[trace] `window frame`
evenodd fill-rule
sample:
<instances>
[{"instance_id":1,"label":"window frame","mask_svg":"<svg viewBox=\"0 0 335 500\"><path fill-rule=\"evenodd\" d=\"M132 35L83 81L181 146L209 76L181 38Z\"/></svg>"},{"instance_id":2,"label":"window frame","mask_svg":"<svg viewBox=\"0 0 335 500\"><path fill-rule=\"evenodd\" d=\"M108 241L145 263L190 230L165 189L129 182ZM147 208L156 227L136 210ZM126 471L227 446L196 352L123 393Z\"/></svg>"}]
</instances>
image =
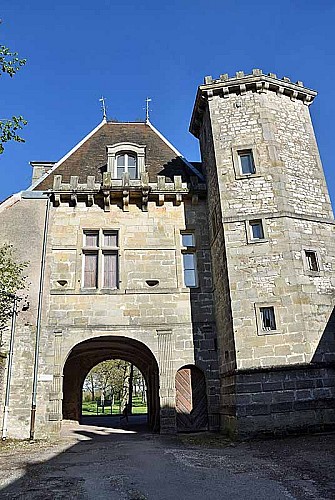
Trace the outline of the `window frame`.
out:
<instances>
[{"instance_id":1,"label":"window frame","mask_svg":"<svg viewBox=\"0 0 335 500\"><path fill-rule=\"evenodd\" d=\"M129 157L134 158L135 158L135 177L130 177L130 179L134 180L139 178L138 171L138 164L137 155L135 152L131 151L119 151L115 156L115 162L113 174L112 178L117 179L122 179L122 174L125 173L129 173ZM122 157L123 155L125 159L125 163L123 166L119 166L118 163L118 158ZM118 170L119 168L123 168L123 172L120 177L118 174ZM130 166L133 167L134 169L134 166Z\"/></svg>"},{"instance_id":2,"label":"window frame","mask_svg":"<svg viewBox=\"0 0 335 500\"><path fill-rule=\"evenodd\" d=\"M251 218L245 221L245 227L247 243L250 244L254 244L268 242L268 237L266 219L258 217L259 218ZM252 228L252 223L256 223L254 222L258 222L260 223L262 228L263 238L255 238L253 237Z\"/></svg>"},{"instance_id":3,"label":"window frame","mask_svg":"<svg viewBox=\"0 0 335 500\"><path fill-rule=\"evenodd\" d=\"M106 291L118 290L120 286L120 266L119 257L120 253L119 240L119 229L83 229L82 236L82 269L80 286L81 290L86 292L99 291ZM85 255L91 255L93 254L97 256L96 271L96 287L89 286L85 286ZM112 287L105 286L105 277L104 275L105 261L104 255L116 255L116 266L115 286L110 286ZM98 238L97 246L90 246L86 245L86 236L91 233L92 234L96 234ZM116 238L116 245L105 245L104 238L106 234L115 234Z\"/></svg>"},{"instance_id":4,"label":"window frame","mask_svg":"<svg viewBox=\"0 0 335 500\"><path fill-rule=\"evenodd\" d=\"M260 303L255 303L255 309L257 328L257 333L259 336L268 335L278 334L282 333L281 329L277 326L281 324L279 310L279 302L264 302ZM276 329L265 329L264 327L262 311L264 309L272 309L273 311L275 325Z\"/></svg>"},{"instance_id":5,"label":"window frame","mask_svg":"<svg viewBox=\"0 0 335 500\"><path fill-rule=\"evenodd\" d=\"M323 270L322 261L321 259L319 250L312 248L308 247L304 247L303 249L302 247L302 257L304 270L307 275L312 276L319 276ZM307 256L307 252L313 253L315 256L318 268L317 270L314 270L310 268L309 264L309 260Z\"/></svg>"},{"instance_id":6,"label":"window frame","mask_svg":"<svg viewBox=\"0 0 335 500\"><path fill-rule=\"evenodd\" d=\"M235 175L235 179L244 179L256 177L260 177L259 170L259 160L255 144L241 144L231 148L232 152L232 156ZM242 169L242 165L240 157L242 152L250 152L252 158L254 173L243 173Z\"/></svg>"},{"instance_id":7,"label":"window frame","mask_svg":"<svg viewBox=\"0 0 335 500\"><path fill-rule=\"evenodd\" d=\"M182 265L183 279L183 284L184 288L188 288L193 289L199 287L199 281L196 251L196 246L195 231L191 230L184 230L186 231L181 231L180 235L181 243ZM192 255L193 259L194 267L192 270L194 271L195 285L186 285L185 278L185 271L190 270L184 266L184 259L183 255ZM193 245L185 245L183 241L183 236L188 236L186 235L191 235L193 239Z\"/></svg>"},{"instance_id":8,"label":"window frame","mask_svg":"<svg viewBox=\"0 0 335 500\"><path fill-rule=\"evenodd\" d=\"M110 172L112 179L116 180L120 180L120 178L117 178L117 157L122 154L130 154L136 157L137 167L137 174L136 179L140 179L142 173L146 172L145 165L145 154L146 146L134 143L127 142L123 142L110 145L106 145L107 155L107 172Z\"/></svg>"}]
</instances>

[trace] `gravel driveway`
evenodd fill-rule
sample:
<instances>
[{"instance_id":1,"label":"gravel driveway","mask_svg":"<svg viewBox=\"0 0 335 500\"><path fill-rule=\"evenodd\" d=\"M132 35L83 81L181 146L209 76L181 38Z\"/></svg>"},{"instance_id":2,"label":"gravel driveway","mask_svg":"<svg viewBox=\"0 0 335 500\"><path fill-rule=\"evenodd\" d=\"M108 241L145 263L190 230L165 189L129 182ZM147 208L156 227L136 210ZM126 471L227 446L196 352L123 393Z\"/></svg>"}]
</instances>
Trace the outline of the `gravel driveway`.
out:
<instances>
[{"instance_id":1,"label":"gravel driveway","mask_svg":"<svg viewBox=\"0 0 335 500\"><path fill-rule=\"evenodd\" d=\"M129 429L123 429L119 426L107 427L104 421L101 425L79 425L64 423L63 436L58 442L7 442L0 447L0 498L30 500L67 499L188 500L207 499L214 500L255 499L259 500L280 499L335 499L335 434L327 434L252 442L230 443L218 435L206 434L173 437L154 435L143 431L142 427L130 422Z\"/></svg>"}]
</instances>

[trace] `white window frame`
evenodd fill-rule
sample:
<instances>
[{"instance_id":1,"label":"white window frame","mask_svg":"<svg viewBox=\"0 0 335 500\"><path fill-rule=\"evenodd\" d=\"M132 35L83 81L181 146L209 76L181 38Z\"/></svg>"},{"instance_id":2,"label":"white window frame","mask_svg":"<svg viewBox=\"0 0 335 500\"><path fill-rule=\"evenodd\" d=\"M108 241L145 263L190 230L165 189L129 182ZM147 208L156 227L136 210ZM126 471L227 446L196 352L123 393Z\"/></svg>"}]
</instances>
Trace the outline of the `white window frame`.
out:
<instances>
[{"instance_id":1,"label":"white window frame","mask_svg":"<svg viewBox=\"0 0 335 500\"><path fill-rule=\"evenodd\" d=\"M246 233L247 241L248 244L252 244L263 243L268 241L267 227L265 219L261 218L252 218L245 221L245 229ZM254 238L252 228L253 223L255 223L258 222L262 225L263 238Z\"/></svg>"},{"instance_id":2,"label":"white window frame","mask_svg":"<svg viewBox=\"0 0 335 500\"><path fill-rule=\"evenodd\" d=\"M83 291L104 290L115 290L119 289L120 279L119 254L120 249L119 246L119 231L116 229L83 229L82 262L82 269L81 288ZM104 255L108 254L116 255L116 286L112 287L104 287ZM85 286L85 256L90 254L94 254L97 255L96 282L96 287L91 287ZM108 246L104 244L104 236L109 233L116 235L116 246ZM90 234L96 234L98 237L98 245L93 247L86 245L86 236Z\"/></svg>"},{"instance_id":3,"label":"white window frame","mask_svg":"<svg viewBox=\"0 0 335 500\"><path fill-rule=\"evenodd\" d=\"M195 232L190 230L186 230L181 232L181 245L182 261L183 279L183 283L185 288L199 288L199 283L197 267L196 248ZM195 285L186 285L185 280L185 271L183 255L193 255L194 269ZM185 246L183 242L183 236L188 236L186 235L192 236L192 245Z\"/></svg>"},{"instance_id":4,"label":"white window frame","mask_svg":"<svg viewBox=\"0 0 335 500\"><path fill-rule=\"evenodd\" d=\"M116 160L118 155L124 154L128 154L132 155L136 157L137 169L137 179L141 177L141 174L145 172L145 152L146 146L133 143L124 142L122 143L117 143L113 145L107 145L107 171L110 172L113 179L117 179L117 169Z\"/></svg>"},{"instance_id":5,"label":"white window frame","mask_svg":"<svg viewBox=\"0 0 335 500\"><path fill-rule=\"evenodd\" d=\"M135 178L136 180L138 177L138 164L137 157L136 153L135 153L128 151L121 151L116 154L115 159L115 163L113 175L113 178L117 179L121 179L123 175L119 176L118 173L118 169L121 168L123 169L123 173L129 172L129 157L134 158L135 158L135 166L130 166L136 169L136 173ZM118 163L118 158L120 157L123 156L125 160L124 165L120 166L116 163Z\"/></svg>"}]
</instances>

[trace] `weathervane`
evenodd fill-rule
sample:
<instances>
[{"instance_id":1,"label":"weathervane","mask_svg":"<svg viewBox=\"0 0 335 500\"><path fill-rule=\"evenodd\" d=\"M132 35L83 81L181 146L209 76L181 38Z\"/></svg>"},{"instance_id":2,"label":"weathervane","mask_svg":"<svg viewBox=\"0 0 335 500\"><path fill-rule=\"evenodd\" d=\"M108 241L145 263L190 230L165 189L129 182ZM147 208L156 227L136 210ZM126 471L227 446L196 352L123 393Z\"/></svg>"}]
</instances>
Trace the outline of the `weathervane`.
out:
<instances>
[{"instance_id":1,"label":"weathervane","mask_svg":"<svg viewBox=\"0 0 335 500\"><path fill-rule=\"evenodd\" d=\"M101 103L101 109L103 113L103 120L107 120L107 113L106 109L105 98L102 96L99 100Z\"/></svg>"},{"instance_id":2,"label":"weathervane","mask_svg":"<svg viewBox=\"0 0 335 500\"><path fill-rule=\"evenodd\" d=\"M149 119L149 115L150 111L149 104L152 100L151 98L147 97L146 100L146 122L147 124L150 120Z\"/></svg>"}]
</instances>

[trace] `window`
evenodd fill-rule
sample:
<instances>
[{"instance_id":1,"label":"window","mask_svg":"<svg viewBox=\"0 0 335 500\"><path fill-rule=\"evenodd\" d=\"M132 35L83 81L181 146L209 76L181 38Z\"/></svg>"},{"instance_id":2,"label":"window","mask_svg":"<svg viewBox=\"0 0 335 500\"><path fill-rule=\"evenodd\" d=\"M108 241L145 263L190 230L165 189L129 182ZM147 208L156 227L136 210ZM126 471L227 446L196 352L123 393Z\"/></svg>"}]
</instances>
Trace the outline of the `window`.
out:
<instances>
[{"instance_id":1,"label":"window","mask_svg":"<svg viewBox=\"0 0 335 500\"><path fill-rule=\"evenodd\" d=\"M243 150L237 151L239 162L241 172L243 175L254 174L255 172L255 168L253 154L251 149L245 149L247 150Z\"/></svg>"},{"instance_id":2,"label":"window","mask_svg":"<svg viewBox=\"0 0 335 500\"><path fill-rule=\"evenodd\" d=\"M116 156L116 167L114 170L114 174L118 179L121 178L123 173L128 172L130 179L135 179L138 177L137 168L137 159L136 154L132 153L121 153Z\"/></svg>"},{"instance_id":3,"label":"window","mask_svg":"<svg viewBox=\"0 0 335 500\"><path fill-rule=\"evenodd\" d=\"M309 250L305 250L305 257L307 266L307 270L314 272L318 272L320 270L318 260L317 253L314 251Z\"/></svg>"},{"instance_id":4,"label":"window","mask_svg":"<svg viewBox=\"0 0 335 500\"><path fill-rule=\"evenodd\" d=\"M272 331L277 329L276 326L274 307L270 306L271 307L260 307L260 309L261 329L264 331Z\"/></svg>"},{"instance_id":5,"label":"window","mask_svg":"<svg viewBox=\"0 0 335 500\"><path fill-rule=\"evenodd\" d=\"M194 233L189 232L187 233L182 233L181 237L182 241L182 247L185 247L182 251L183 264L184 284L187 287L197 287L198 285L196 265L195 244L195 240Z\"/></svg>"},{"instance_id":6,"label":"window","mask_svg":"<svg viewBox=\"0 0 335 500\"><path fill-rule=\"evenodd\" d=\"M251 220L250 222L249 220L250 236L251 240L255 240L264 239L264 233L262 220Z\"/></svg>"},{"instance_id":7,"label":"window","mask_svg":"<svg viewBox=\"0 0 335 500\"><path fill-rule=\"evenodd\" d=\"M83 260L83 277L82 281L84 289L95 289L99 288L114 289L118 287L118 231L113 231L85 230L84 235Z\"/></svg>"}]
</instances>

